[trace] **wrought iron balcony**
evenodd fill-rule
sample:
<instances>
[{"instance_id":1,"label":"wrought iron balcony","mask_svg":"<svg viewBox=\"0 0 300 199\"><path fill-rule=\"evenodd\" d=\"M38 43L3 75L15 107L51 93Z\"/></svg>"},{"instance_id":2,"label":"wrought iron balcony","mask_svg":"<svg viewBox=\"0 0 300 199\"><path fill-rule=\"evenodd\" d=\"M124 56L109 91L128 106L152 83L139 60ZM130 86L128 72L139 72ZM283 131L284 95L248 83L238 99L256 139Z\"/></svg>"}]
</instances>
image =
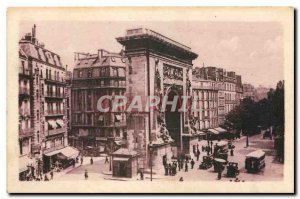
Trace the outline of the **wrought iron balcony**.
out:
<instances>
[{"instance_id":1,"label":"wrought iron balcony","mask_svg":"<svg viewBox=\"0 0 300 199\"><path fill-rule=\"evenodd\" d=\"M63 133L66 131L64 128L57 128L59 129L48 130L46 134L49 136Z\"/></svg>"},{"instance_id":2,"label":"wrought iron balcony","mask_svg":"<svg viewBox=\"0 0 300 199\"><path fill-rule=\"evenodd\" d=\"M24 95L29 96L30 94L30 89L29 88L19 87L19 95Z\"/></svg>"},{"instance_id":3,"label":"wrought iron balcony","mask_svg":"<svg viewBox=\"0 0 300 199\"><path fill-rule=\"evenodd\" d=\"M24 137L28 137L33 136L34 132L34 129L32 128L28 128L24 129L20 129L19 132L19 137L22 137L20 138Z\"/></svg>"}]
</instances>

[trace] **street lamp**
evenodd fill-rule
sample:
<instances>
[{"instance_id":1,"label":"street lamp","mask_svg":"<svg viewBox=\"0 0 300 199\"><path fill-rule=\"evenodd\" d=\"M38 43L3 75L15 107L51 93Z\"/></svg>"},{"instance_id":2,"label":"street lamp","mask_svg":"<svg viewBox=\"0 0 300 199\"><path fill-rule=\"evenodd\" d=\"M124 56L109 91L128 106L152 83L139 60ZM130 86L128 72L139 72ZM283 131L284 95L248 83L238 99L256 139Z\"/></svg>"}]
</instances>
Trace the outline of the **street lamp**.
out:
<instances>
[{"instance_id":1,"label":"street lamp","mask_svg":"<svg viewBox=\"0 0 300 199\"><path fill-rule=\"evenodd\" d=\"M149 151L150 155L150 178L152 182L152 173L153 175L152 168L152 160L153 146L151 142L150 142L148 146Z\"/></svg>"}]
</instances>

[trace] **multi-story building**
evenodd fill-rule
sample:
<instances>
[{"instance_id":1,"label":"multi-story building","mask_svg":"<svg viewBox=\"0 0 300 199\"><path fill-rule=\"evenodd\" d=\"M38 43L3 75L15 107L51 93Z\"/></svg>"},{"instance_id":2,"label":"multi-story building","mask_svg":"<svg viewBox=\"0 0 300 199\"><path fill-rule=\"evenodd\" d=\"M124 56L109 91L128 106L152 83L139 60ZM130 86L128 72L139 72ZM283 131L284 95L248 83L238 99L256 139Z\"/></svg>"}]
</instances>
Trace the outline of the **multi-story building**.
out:
<instances>
[{"instance_id":1,"label":"multi-story building","mask_svg":"<svg viewBox=\"0 0 300 199\"><path fill-rule=\"evenodd\" d=\"M205 129L215 128L218 127L218 85L216 81L210 80L199 79L194 77L192 83L193 93L193 97L196 108L195 110L198 110L193 112L194 118L197 118L195 127L200 130Z\"/></svg>"},{"instance_id":2,"label":"multi-story building","mask_svg":"<svg viewBox=\"0 0 300 199\"><path fill-rule=\"evenodd\" d=\"M195 68L193 71L194 78L198 79L209 80L216 83L217 90L218 94L217 101L218 101L217 105L218 109L217 114L218 120L218 124L220 125L224 124L225 116L227 114L237 106L242 98L242 91L243 93L242 84L242 80L240 75L236 75L235 72L230 71L226 71L222 68L207 66L208 67Z\"/></svg>"},{"instance_id":3,"label":"multi-story building","mask_svg":"<svg viewBox=\"0 0 300 199\"><path fill-rule=\"evenodd\" d=\"M236 77L235 72L231 71L225 71L223 75L223 79L225 86L225 92L224 90L225 96L225 115L229 113L232 109L233 110L236 105Z\"/></svg>"},{"instance_id":4,"label":"multi-story building","mask_svg":"<svg viewBox=\"0 0 300 199\"><path fill-rule=\"evenodd\" d=\"M26 129L32 139L24 141L22 144L29 147L23 147L22 153L27 153L40 154L43 160L43 170L48 171L56 159L55 155L67 145L67 132L65 123L66 119L65 104L66 106L64 93L66 85L65 78L65 69L63 66L59 55L45 48L44 44L38 42L36 35L36 26L34 25L32 32L25 35L19 42L20 52L22 52L20 58L21 59L22 75L20 75L20 95L19 100L21 104L22 115L27 115L25 120L21 122L22 129ZM37 172L41 171L40 167ZM31 152L30 149L30 145L31 143Z\"/></svg>"},{"instance_id":5,"label":"multi-story building","mask_svg":"<svg viewBox=\"0 0 300 199\"><path fill-rule=\"evenodd\" d=\"M125 66L125 59L121 54L115 53L111 53L105 50L101 49L97 54L75 53L75 64L73 72L72 89L72 133L70 137L71 144L77 148L88 153L91 148L93 154L97 155L101 152L109 152L116 149L125 142L121 141L126 137L126 116L123 108L115 111L101 112L97 109L97 103L100 97L107 95L109 96L124 95L126 87ZM107 100L103 102L107 108L112 106L111 100Z\"/></svg>"},{"instance_id":6,"label":"multi-story building","mask_svg":"<svg viewBox=\"0 0 300 199\"><path fill-rule=\"evenodd\" d=\"M270 90L270 88L265 87L261 85L257 86L259 87L256 87L255 91L256 95L255 100L256 100L258 101L268 97L268 93Z\"/></svg>"},{"instance_id":7,"label":"multi-story building","mask_svg":"<svg viewBox=\"0 0 300 199\"><path fill-rule=\"evenodd\" d=\"M243 98L250 98L254 100L256 95L255 87L251 84L247 83L245 83L241 86L243 86Z\"/></svg>"},{"instance_id":8,"label":"multi-story building","mask_svg":"<svg viewBox=\"0 0 300 199\"><path fill-rule=\"evenodd\" d=\"M31 153L31 146L33 142L34 133L33 128L33 122L31 103L31 87L33 83L33 79L30 66L28 63L28 59L27 56L21 48L19 51L19 60L20 58L19 67L19 145L20 169L19 167L20 175L20 180L25 179L26 175L27 166L30 161Z\"/></svg>"},{"instance_id":9,"label":"multi-story building","mask_svg":"<svg viewBox=\"0 0 300 199\"><path fill-rule=\"evenodd\" d=\"M236 75L236 105L239 105L241 100L243 99L243 88L241 75Z\"/></svg>"},{"instance_id":10,"label":"multi-story building","mask_svg":"<svg viewBox=\"0 0 300 199\"><path fill-rule=\"evenodd\" d=\"M72 82L72 72L70 71L66 71L66 83L65 94L66 102L65 106L66 110L66 120L65 124L67 128L68 136L72 134L71 129L72 120L71 109L71 105L72 97L71 99ZM69 140L68 143L70 143Z\"/></svg>"}]
</instances>

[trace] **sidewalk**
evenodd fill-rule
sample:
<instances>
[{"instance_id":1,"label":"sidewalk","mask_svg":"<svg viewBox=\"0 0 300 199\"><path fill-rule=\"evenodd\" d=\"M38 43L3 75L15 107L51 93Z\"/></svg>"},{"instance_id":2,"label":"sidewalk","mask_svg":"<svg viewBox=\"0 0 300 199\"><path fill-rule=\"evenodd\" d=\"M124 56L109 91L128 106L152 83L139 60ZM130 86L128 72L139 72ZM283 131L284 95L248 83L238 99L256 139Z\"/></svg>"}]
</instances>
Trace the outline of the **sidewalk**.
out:
<instances>
[{"instance_id":1,"label":"sidewalk","mask_svg":"<svg viewBox=\"0 0 300 199\"><path fill-rule=\"evenodd\" d=\"M83 159L83 164L80 164L80 159L78 164L77 162L75 165L75 167L71 166L70 166L67 168L59 172L53 172L53 180L57 179L61 177L75 169L85 165L90 165L90 157L88 156L84 156ZM103 159L105 157L93 157L93 161L95 162ZM49 172L47 173L46 173L50 181L50 172Z\"/></svg>"}]
</instances>

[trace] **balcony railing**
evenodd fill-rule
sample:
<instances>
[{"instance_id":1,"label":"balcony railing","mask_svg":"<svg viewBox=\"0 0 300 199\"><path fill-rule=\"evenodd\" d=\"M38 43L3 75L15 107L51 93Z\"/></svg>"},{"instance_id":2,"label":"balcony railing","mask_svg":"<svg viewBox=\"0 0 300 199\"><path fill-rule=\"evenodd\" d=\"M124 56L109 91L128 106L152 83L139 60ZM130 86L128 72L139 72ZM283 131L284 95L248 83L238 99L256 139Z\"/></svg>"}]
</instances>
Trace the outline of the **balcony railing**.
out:
<instances>
[{"instance_id":1,"label":"balcony railing","mask_svg":"<svg viewBox=\"0 0 300 199\"><path fill-rule=\"evenodd\" d=\"M30 115L30 110L28 109L21 109L23 108L19 109L19 115L23 115L22 116L26 115Z\"/></svg>"},{"instance_id":2,"label":"balcony railing","mask_svg":"<svg viewBox=\"0 0 300 199\"><path fill-rule=\"evenodd\" d=\"M45 91L45 97L54 98L64 98L65 97L63 93L46 93Z\"/></svg>"},{"instance_id":3,"label":"balcony railing","mask_svg":"<svg viewBox=\"0 0 300 199\"><path fill-rule=\"evenodd\" d=\"M237 102L234 100L225 100L225 104L233 104Z\"/></svg>"},{"instance_id":4,"label":"balcony railing","mask_svg":"<svg viewBox=\"0 0 300 199\"><path fill-rule=\"evenodd\" d=\"M105 127L125 127L127 125L125 121L121 121L119 122L104 122L103 125Z\"/></svg>"},{"instance_id":5,"label":"balcony railing","mask_svg":"<svg viewBox=\"0 0 300 199\"><path fill-rule=\"evenodd\" d=\"M25 75L30 76L31 75L31 71L30 70L25 68L19 67L19 74L21 75Z\"/></svg>"},{"instance_id":6,"label":"balcony railing","mask_svg":"<svg viewBox=\"0 0 300 199\"><path fill-rule=\"evenodd\" d=\"M61 83L66 83L64 79L62 78L60 78L56 77L56 78L52 76L48 75L49 76L46 76L45 80L47 81Z\"/></svg>"},{"instance_id":7,"label":"balcony railing","mask_svg":"<svg viewBox=\"0 0 300 199\"><path fill-rule=\"evenodd\" d=\"M48 135L49 136L63 133L65 132L65 129L64 128L60 128L58 129L48 130L47 136Z\"/></svg>"},{"instance_id":8,"label":"balcony railing","mask_svg":"<svg viewBox=\"0 0 300 199\"><path fill-rule=\"evenodd\" d=\"M57 111L51 110L53 111L49 110L45 110L45 115L47 116L62 115L64 114L64 110L55 110Z\"/></svg>"},{"instance_id":9,"label":"balcony railing","mask_svg":"<svg viewBox=\"0 0 300 199\"><path fill-rule=\"evenodd\" d=\"M22 95L30 95L30 91L29 88L20 87L19 90L19 94Z\"/></svg>"},{"instance_id":10,"label":"balcony railing","mask_svg":"<svg viewBox=\"0 0 300 199\"><path fill-rule=\"evenodd\" d=\"M19 132L19 136L22 137L26 137L33 136L34 130L33 128L28 128L26 129L20 129Z\"/></svg>"}]
</instances>

